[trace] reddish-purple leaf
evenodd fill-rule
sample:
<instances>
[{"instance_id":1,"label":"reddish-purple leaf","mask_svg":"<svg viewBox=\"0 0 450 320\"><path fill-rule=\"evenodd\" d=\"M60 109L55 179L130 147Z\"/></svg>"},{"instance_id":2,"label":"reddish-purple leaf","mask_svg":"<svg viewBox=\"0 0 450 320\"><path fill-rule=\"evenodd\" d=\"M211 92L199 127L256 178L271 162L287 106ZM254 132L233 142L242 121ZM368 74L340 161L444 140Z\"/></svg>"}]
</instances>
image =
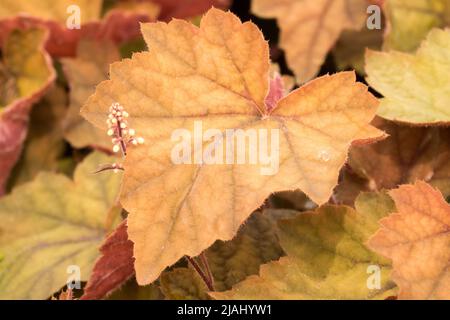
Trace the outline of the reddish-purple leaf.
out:
<instances>
[{"instance_id":1,"label":"reddish-purple leaf","mask_svg":"<svg viewBox=\"0 0 450 320\"><path fill-rule=\"evenodd\" d=\"M133 242L128 239L126 220L119 225L113 233L108 236L100 249L102 255L97 261L95 265L91 276L81 298L83 300L88 300L101 299L120 287L130 278L134 275Z\"/></svg>"}]
</instances>

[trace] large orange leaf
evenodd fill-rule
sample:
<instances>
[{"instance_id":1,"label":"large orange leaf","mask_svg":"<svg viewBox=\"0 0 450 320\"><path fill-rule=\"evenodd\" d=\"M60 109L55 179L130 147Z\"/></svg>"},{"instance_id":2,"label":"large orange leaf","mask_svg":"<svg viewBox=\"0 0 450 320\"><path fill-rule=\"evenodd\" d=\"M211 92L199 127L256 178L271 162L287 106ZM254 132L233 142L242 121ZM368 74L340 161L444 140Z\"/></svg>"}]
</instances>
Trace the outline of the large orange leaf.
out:
<instances>
[{"instance_id":1,"label":"large orange leaf","mask_svg":"<svg viewBox=\"0 0 450 320\"><path fill-rule=\"evenodd\" d=\"M280 29L280 47L286 51L287 62L294 72L300 84L316 76L328 52L336 42L343 30L358 30L362 27L366 17L366 11L368 4L367 0L252 0L252 12L261 17L268 18L276 18Z\"/></svg>"},{"instance_id":2,"label":"large orange leaf","mask_svg":"<svg viewBox=\"0 0 450 320\"><path fill-rule=\"evenodd\" d=\"M379 253L393 260L393 269L392 278L400 287L399 299L450 299L450 207L439 192L425 182L418 181L413 185L403 185L389 193L395 202L397 211L389 216L380 220L381 227L369 241L369 247Z\"/></svg>"},{"instance_id":3,"label":"large orange leaf","mask_svg":"<svg viewBox=\"0 0 450 320\"><path fill-rule=\"evenodd\" d=\"M279 100L274 109L265 105L269 81L269 58L268 47L257 27L251 22L242 23L234 14L211 9L202 20L199 28L185 21L173 20L168 24L160 22L142 25L142 32L150 51L134 54L132 58L111 65L110 80L101 83L82 109L82 115L99 127L105 129L110 104L118 102L130 113L129 123L147 142L141 146L129 148L124 165L125 171L121 199L124 208L129 212L128 231L134 246L136 277L140 284L152 283L166 266L171 265L184 255L196 256L218 239L226 240L233 237L241 224L272 192L299 188L318 204L328 200L337 181L339 171L346 160L348 149L352 142L367 142L382 137L384 133L369 125L376 111L377 101L362 83L356 83L354 73L346 72L319 78ZM171 160L171 151L176 144L170 139L173 131L180 128L192 129L196 120L201 122L204 130L214 127L222 132L227 128L279 130L279 171L273 175L261 175L259 164L217 164L213 165L183 164L175 165Z\"/></svg>"}]
</instances>

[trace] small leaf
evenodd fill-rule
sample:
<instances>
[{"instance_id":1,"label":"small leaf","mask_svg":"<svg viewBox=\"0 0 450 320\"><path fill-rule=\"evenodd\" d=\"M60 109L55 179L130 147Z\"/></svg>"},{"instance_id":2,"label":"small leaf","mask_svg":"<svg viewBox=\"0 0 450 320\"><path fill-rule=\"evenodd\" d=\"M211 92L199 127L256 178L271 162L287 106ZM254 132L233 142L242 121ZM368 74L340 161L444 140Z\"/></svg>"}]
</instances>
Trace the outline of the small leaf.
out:
<instances>
[{"instance_id":1,"label":"small leaf","mask_svg":"<svg viewBox=\"0 0 450 320\"><path fill-rule=\"evenodd\" d=\"M415 124L426 124L433 125L446 124L450 122L450 115L448 104L450 97L450 79L448 75L450 70L450 30L433 29L415 55L398 52L380 52L368 51L366 58L366 70L368 83L385 97L382 101L377 114L386 119Z\"/></svg>"},{"instance_id":2,"label":"small leaf","mask_svg":"<svg viewBox=\"0 0 450 320\"><path fill-rule=\"evenodd\" d=\"M281 244L287 255L278 261L266 264L261 267L259 276L251 276L228 291L221 293L215 292L210 294L217 299L383 299L394 294L394 284L388 279L391 269L389 261L371 252L365 245L366 240L377 227L378 217L388 214L380 205L373 206L373 201L371 206L358 205L366 211L360 213L349 207L328 205L318 208L314 212L302 213L292 219L280 220L278 224ZM380 275L380 288L369 288L367 283L369 276L368 267L372 265L379 267ZM377 204L382 204L384 200L379 199ZM362 203L367 199L359 199Z\"/></svg>"},{"instance_id":3,"label":"small leaf","mask_svg":"<svg viewBox=\"0 0 450 320\"><path fill-rule=\"evenodd\" d=\"M369 241L369 247L392 260L393 264L392 278L399 287L398 299L450 299L450 207L439 192L425 182L418 181L413 185L403 185L396 189L389 192L390 196L394 199L397 211L380 220L381 227Z\"/></svg>"},{"instance_id":4,"label":"small leaf","mask_svg":"<svg viewBox=\"0 0 450 320\"><path fill-rule=\"evenodd\" d=\"M69 276L66 269L72 265L80 267L80 281L87 281L98 254L98 248L109 228L118 222L118 215L114 207L120 182L120 174L107 173L92 174L100 163L114 160L99 153L92 153L76 169L73 182L64 175L49 173L41 173L31 182L19 186L10 194L0 199L0 218L2 222L0 230L0 251L6 256L0 263L0 299L46 299L65 284Z\"/></svg>"}]
</instances>

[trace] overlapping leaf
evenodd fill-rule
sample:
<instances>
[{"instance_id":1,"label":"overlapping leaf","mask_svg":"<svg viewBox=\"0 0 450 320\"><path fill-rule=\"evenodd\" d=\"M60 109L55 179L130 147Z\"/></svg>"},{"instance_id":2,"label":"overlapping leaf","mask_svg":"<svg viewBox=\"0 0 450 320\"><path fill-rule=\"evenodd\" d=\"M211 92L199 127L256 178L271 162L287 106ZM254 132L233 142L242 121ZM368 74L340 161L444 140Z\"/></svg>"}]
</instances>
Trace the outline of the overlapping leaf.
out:
<instances>
[{"instance_id":1,"label":"overlapping leaf","mask_svg":"<svg viewBox=\"0 0 450 320\"><path fill-rule=\"evenodd\" d=\"M450 299L450 207L439 192L424 182L419 181L412 185L404 185L390 192L390 196L394 199L397 211L380 221L381 225L380 229L369 241L370 248L393 260L393 272L392 277L399 287L399 299Z\"/></svg>"},{"instance_id":2,"label":"overlapping leaf","mask_svg":"<svg viewBox=\"0 0 450 320\"><path fill-rule=\"evenodd\" d=\"M4 188L12 168L18 159L27 133L29 113L31 106L41 98L55 78L55 73L48 55L43 49L43 44L48 36L43 29L28 29L26 30L16 30L9 33L3 49L3 60L0 64L0 79L2 83L0 90L0 195L4 193Z\"/></svg>"},{"instance_id":3,"label":"overlapping leaf","mask_svg":"<svg viewBox=\"0 0 450 320\"><path fill-rule=\"evenodd\" d=\"M305 0L301 1L295 0L252 0L252 12L258 16L266 18L276 18L281 31L280 40L280 47L285 50L288 64L294 72L299 83L304 83L316 76L328 52L338 39L343 30L358 30L363 26L366 16L367 0Z\"/></svg>"},{"instance_id":4,"label":"overlapping leaf","mask_svg":"<svg viewBox=\"0 0 450 320\"><path fill-rule=\"evenodd\" d=\"M346 160L347 152L352 142L364 143L382 137L383 133L368 124L376 111L377 102L364 85L355 82L354 73L342 73L317 79L281 99L270 113L264 102L268 92L268 48L256 26L249 22L243 24L232 14L213 9L204 16L199 29L185 21L175 20L169 23L144 24L141 30L151 51L134 54L133 58L111 65L111 80L101 83L81 111L84 116L100 128L105 128L108 109L112 103L119 102L130 114L130 124L147 142L142 146L130 148L125 163L125 172L121 202L130 214L128 219L129 235L134 244L135 266L138 282L144 284L152 282L166 266L171 265L184 255L196 256L216 240L233 238L241 224L272 192L299 188L318 204L328 200L337 181L339 170ZM222 131L227 128L280 130L279 171L274 175L261 175L259 164L225 165L175 165L171 160L171 150L175 144L171 139L172 130L183 128L192 129L195 121L202 121L203 130L214 128Z\"/></svg>"},{"instance_id":5,"label":"overlapping leaf","mask_svg":"<svg viewBox=\"0 0 450 320\"><path fill-rule=\"evenodd\" d=\"M221 293L215 292L210 294L217 299L381 299L391 295L395 292L394 285L388 276L391 270L389 261L373 253L366 247L365 242L377 227L377 220L389 213L386 209L392 207L392 201L388 197L368 195L363 195L357 201L356 209L364 211L360 213L349 207L341 206L323 206L312 212L300 214L292 219L280 220L278 224L281 244L287 255L278 261L261 266L260 276L251 276L228 291ZM380 273L380 288L368 286L370 265L377 267Z\"/></svg>"},{"instance_id":6,"label":"overlapping leaf","mask_svg":"<svg viewBox=\"0 0 450 320\"><path fill-rule=\"evenodd\" d=\"M86 281L89 277L94 263L98 255L98 248L109 228L117 223L119 210L114 209L121 177L112 173L92 174L100 164L114 160L98 153L94 153L78 166L72 181L65 176L51 173L41 173L33 181L18 187L10 194L0 199L0 251L4 254L4 258L0 263L0 299L45 299L64 286L69 276L68 266L80 267L81 281Z\"/></svg>"},{"instance_id":7,"label":"overlapping leaf","mask_svg":"<svg viewBox=\"0 0 450 320\"><path fill-rule=\"evenodd\" d=\"M433 29L415 55L398 52L377 52L369 51L366 57L366 70L368 83L385 97L381 102L378 113L382 118L416 124L441 124L450 122L450 111L448 107L448 101L450 101L450 79L448 75L450 71L450 30Z\"/></svg>"}]
</instances>

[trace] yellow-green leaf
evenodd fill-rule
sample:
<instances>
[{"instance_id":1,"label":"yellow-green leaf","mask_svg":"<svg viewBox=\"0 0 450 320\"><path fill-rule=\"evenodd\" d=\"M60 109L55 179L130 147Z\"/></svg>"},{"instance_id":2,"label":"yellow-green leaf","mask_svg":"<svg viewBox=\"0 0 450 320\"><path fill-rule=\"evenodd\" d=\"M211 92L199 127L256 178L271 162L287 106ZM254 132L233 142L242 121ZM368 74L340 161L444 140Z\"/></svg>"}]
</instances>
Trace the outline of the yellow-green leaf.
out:
<instances>
[{"instance_id":1,"label":"yellow-green leaf","mask_svg":"<svg viewBox=\"0 0 450 320\"><path fill-rule=\"evenodd\" d=\"M384 7L388 25L384 45L385 49L391 49L408 52L413 51L419 46L421 42L432 28L450 26L450 2L447 0L387 0Z\"/></svg>"},{"instance_id":2,"label":"yellow-green leaf","mask_svg":"<svg viewBox=\"0 0 450 320\"><path fill-rule=\"evenodd\" d=\"M284 254L279 244L274 225L269 212L264 214L260 212L255 212L242 227L239 231L238 235L231 241L218 241L205 252L214 278L215 291L221 291L229 289L235 284L241 281L250 275L258 273L261 264L277 259Z\"/></svg>"},{"instance_id":3,"label":"yellow-green leaf","mask_svg":"<svg viewBox=\"0 0 450 320\"><path fill-rule=\"evenodd\" d=\"M92 153L76 169L73 181L65 176L51 173L41 173L33 181L18 187L9 195L0 200L0 250L4 255L4 259L0 264L0 299L45 299L64 286L69 276L66 269L72 265L80 267L81 281L87 281L93 265L99 253L98 248L108 230L119 218L114 207L121 177L111 172L93 174L100 164L112 162L114 160L99 153Z\"/></svg>"},{"instance_id":4,"label":"yellow-green leaf","mask_svg":"<svg viewBox=\"0 0 450 320\"><path fill-rule=\"evenodd\" d=\"M251 276L224 293L210 293L214 298L223 299L373 299L384 298L392 294L395 286L389 277L391 269L389 261L373 253L366 247L365 242L377 227L378 218L388 213L382 205L384 199L378 200L371 199L371 204L357 204L365 212L358 212L349 207L324 205L313 212L300 214L294 218L279 221L280 235L281 244L287 255L278 261L263 265L258 276ZM376 269L379 271L379 284L370 273ZM365 198L360 199L356 202L367 202Z\"/></svg>"},{"instance_id":5,"label":"yellow-green leaf","mask_svg":"<svg viewBox=\"0 0 450 320\"><path fill-rule=\"evenodd\" d=\"M384 96L378 110L378 115L387 119L417 124L440 124L450 122L450 111L449 107L450 95L450 30L433 29L415 55L393 51L389 53L369 51L366 56L366 66L367 80L370 85Z\"/></svg>"}]
</instances>

